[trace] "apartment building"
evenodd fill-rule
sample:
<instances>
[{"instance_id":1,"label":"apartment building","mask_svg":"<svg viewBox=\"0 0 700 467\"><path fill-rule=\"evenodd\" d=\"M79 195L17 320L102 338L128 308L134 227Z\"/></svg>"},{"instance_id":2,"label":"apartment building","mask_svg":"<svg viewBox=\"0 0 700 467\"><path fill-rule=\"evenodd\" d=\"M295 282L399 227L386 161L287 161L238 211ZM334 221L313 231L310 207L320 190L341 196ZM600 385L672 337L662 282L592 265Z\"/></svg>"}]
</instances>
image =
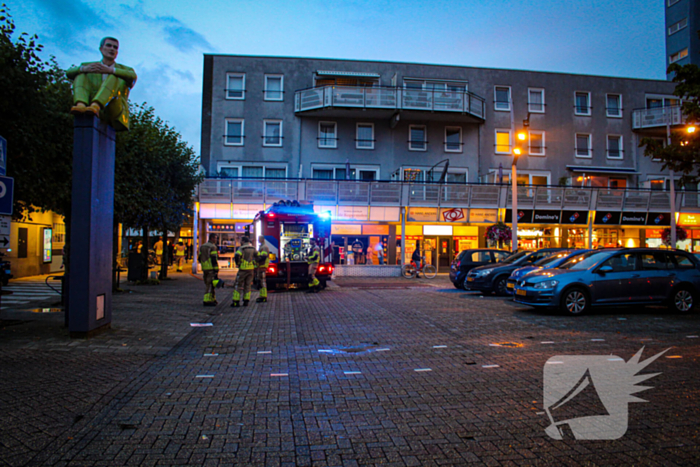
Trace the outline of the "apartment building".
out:
<instances>
[{"instance_id":1,"label":"apartment building","mask_svg":"<svg viewBox=\"0 0 700 467\"><path fill-rule=\"evenodd\" d=\"M666 54L667 58L666 67L673 63L681 65L690 64L700 65L700 39L697 34L700 27L700 4L695 0L663 0L665 8L665 30ZM672 75L667 74L668 80L672 79Z\"/></svg>"}]
</instances>

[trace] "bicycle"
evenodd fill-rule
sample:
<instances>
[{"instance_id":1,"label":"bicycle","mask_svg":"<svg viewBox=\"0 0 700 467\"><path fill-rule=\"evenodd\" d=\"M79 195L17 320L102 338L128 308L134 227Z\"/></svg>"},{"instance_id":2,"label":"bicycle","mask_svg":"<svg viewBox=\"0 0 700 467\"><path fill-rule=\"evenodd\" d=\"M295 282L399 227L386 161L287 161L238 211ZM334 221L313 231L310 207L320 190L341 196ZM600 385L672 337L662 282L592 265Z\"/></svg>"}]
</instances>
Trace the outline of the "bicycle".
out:
<instances>
[{"instance_id":1,"label":"bicycle","mask_svg":"<svg viewBox=\"0 0 700 467\"><path fill-rule=\"evenodd\" d=\"M430 264L426 264L425 258L424 256L421 262L421 267L417 267L416 263L412 260L410 264L403 265L401 272L403 277L408 279L416 277L418 274L422 273L424 277L428 279L432 279L436 276L437 272L436 267Z\"/></svg>"}]
</instances>

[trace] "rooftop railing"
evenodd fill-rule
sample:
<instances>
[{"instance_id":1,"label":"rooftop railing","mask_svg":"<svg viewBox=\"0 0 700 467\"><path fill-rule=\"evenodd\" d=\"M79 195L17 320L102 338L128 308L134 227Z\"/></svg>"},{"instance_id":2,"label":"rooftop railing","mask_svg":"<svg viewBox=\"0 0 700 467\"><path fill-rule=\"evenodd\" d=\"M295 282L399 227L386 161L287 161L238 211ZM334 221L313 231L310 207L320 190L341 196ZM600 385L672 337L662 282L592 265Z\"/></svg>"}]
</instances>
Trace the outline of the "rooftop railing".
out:
<instances>
[{"instance_id":1,"label":"rooftop railing","mask_svg":"<svg viewBox=\"0 0 700 467\"><path fill-rule=\"evenodd\" d=\"M367 181L321 180L315 179L222 179L205 179L198 188L198 202L203 203L263 204L269 205L280 200L294 199L322 205L417 207L510 208L512 200L512 193L510 184L479 184ZM660 212L670 211L670 193L666 191L629 188L625 189L550 186L537 185L518 185L518 206L523 209L560 210L609 210L613 211ZM677 211L700 212L700 191L680 191L676 191L676 207Z\"/></svg>"}]
</instances>

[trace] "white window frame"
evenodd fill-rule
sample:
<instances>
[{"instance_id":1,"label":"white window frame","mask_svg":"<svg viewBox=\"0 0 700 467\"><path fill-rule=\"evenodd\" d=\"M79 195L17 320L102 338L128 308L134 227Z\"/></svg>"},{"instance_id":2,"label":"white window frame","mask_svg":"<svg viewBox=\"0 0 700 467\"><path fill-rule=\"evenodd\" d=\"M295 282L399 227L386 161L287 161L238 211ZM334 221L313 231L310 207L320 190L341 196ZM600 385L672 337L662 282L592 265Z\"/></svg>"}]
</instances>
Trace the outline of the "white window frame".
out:
<instances>
[{"instance_id":1,"label":"white window frame","mask_svg":"<svg viewBox=\"0 0 700 467\"><path fill-rule=\"evenodd\" d=\"M444 152L449 153L463 153L463 136L462 127L452 126L446 126L444 130ZM454 129L458 130L459 138L458 149L448 149L447 134L448 129ZM453 144L455 143L450 143Z\"/></svg>"},{"instance_id":2,"label":"white window frame","mask_svg":"<svg viewBox=\"0 0 700 467\"><path fill-rule=\"evenodd\" d=\"M545 131L539 131L530 130L528 136L528 155L539 157L546 156L545 133ZM541 136L542 145L541 152L534 152L531 144L532 140L531 134L537 134Z\"/></svg>"},{"instance_id":3,"label":"white window frame","mask_svg":"<svg viewBox=\"0 0 700 467\"><path fill-rule=\"evenodd\" d=\"M345 180L359 180L359 175L360 171L369 171L375 173L375 181L380 180L380 167L373 165L357 165L353 164L350 171L354 171L355 177L353 178L349 178L347 172ZM311 165L311 173L313 177L313 170L330 170L333 172L333 176L332 180L338 180L337 175L337 170L346 170L346 164L335 164L313 163Z\"/></svg>"},{"instance_id":4,"label":"white window frame","mask_svg":"<svg viewBox=\"0 0 700 467\"><path fill-rule=\"evenodd\" d=\"M426 152L428 144L427 137L427 125L409 125L408 146L408 150L411 151ZM424 139L421 141L411 141L411 133L413 128L419 128L423 130ZM411 146L416 143L422 143L422 148L416 148Z\"/></svg>"},{"instance_id":5,"label":"white window frame","mask_svg":"<svg viewBox=\"0 0 700 467\"><path fill-rule=\"evenodd\" d=\"M232 146L237 147L244 146L245 138L245 120L242 118L225 118L224 125L225 125L224 130L224 146ZM228 123L239 122L241 123L241 136L240 134L241 142L239 143L228 143Z\"/></svg>"},{"instance_id":6,"label":"white window frame","mask_svg":"<svg viewBox=\"0 0 700 467\"><path fill-rule=\"evenodd\" d=\"M684 49L680 50L677 52L669 56L669 64L671 64L679 61L687 57L688 55L688 49L687 47Z\"/></svg>"},{"instance_id":7,"label":"white window frame","mask_svg":"<svg viewBox=\"0 0 700 467\"><path fill-rule=\"evenodd\" d=\"M545 105L545 88L528 88L528 113L539 113L544 114L546 106ZM541 110L533 110L532 104L530 101L530 92L537 92L541 93L542 101L541 106L542 106Z\"/></svg>"},{"instance_id":8,"label":"white window frame","mask_svg":"<svg viewBox=\"0 0 700 467\"><path fill-rule=\"evenodd\" d=\"M608 134L606 137L606 155L607 159L614 160L624 160L624 142L623 135L613 134ZM618 152L619 150L620 156L618 157L610 157L610 148L609 143L611 137L616 137L619 141L619 147Z\"/></svg>"},{"instance_id":9,"label":"white window frame","mask_svg":"<svg viewBox=\"0 0 700 467\"><path fill-rule=\"evenodd\" d=\"M422 180L413 182L410 183L427 183L427 173L432 168L428 166L412 165L410 166L401 166L401 180L404 180L405 175L404 174L406 170L420 170L422 173ZM465 174L465 184L469 183L469 168L453 167L449 167L447 174ZM437 169L433 167L433 173L437 175L438 180L442 172L442 168L437 168Z\"/></svg>"},{"instance_id":10,"label":"white window frame","mask_svg":"<svg viewBox=\"0 0 700 467\"><path fill-rule=\"evenodd\" d=\"M581 116L590 116L592 107L591 102L591 92L587 91L574 91L574 114ZM577 101L577 94L587 94L587 109L585 113L579 111Z\"/></svg>"},{"instance_id":11,"label":"white window frame","mask_svg":"<svg viewBox=\"0 0 700 467\"><path fill-rule=\"evenodd\" d=\"M513 146L513 137L512 133L510 129L494 129L494 153L504 155L511 155ZM498 151L499 144L498 146L498 133L508 133L509 138L508 151L506 152Z\"/></svg>"},{"instance_id":12,"label":"white window frame","mask_svg":"<svg viewBox=\"0 0 700 467\"><path fill-rule=\"evenodd\" d=\"M686 28L688 24L688 19L687 17L675 23L668 27L668 36L670 36L680 31L681 30Z\"/></svg>"},{"instance_id":13,"label":"white window frame","mask_svg":"<svg viewBox=\"0 0 700 467\"><path fill-rule=\"evenodd\" d=\"M264 119L263 122L263 133L262 142L264 147L283 147L283 120L277 119ZM268 125L274 125L279 124L279 144L271 144L267 142L267 131Z\"/></svg>"},{"instance_id":14,"label":"white window frame","mask_svg":"<svg viewBox=\"0 0 700 467\"><path fill-rule=\"evenodd\" d=\"M266 74L264 78L264 101L284 101L284 74ZM268 91L268 78L279 78L280 82L280 91ZM267 94L273 92L279 92L279 98L272 98Z\"/></svg>"},{"instance_id":15,"label":"white window frame","mask_svg":"<svg viewBox=\"0 0 700 467\"><path fill-rule=\"evenodd\" d=\"M575 148L574 153L576 158L592 158L592 135L589 133L575 133L575 140L574 138ZM579 136L587 136L588 142L587 155L579 155L578 151L579 149L577 145L577 141Z\"/></svg>"},{"instance_id":16,"label":"white window frame","mask_svg":"<svg viewBox=\"0 0 700 467\"><path fill-rule=\"evenodd\" d=\"M336 149L338 145L338 127L337 122L331 121L319 121L318 126L318 148L325 149ZM333 125L334 129L333 137L329 139L332 141L329 143L322 143L323 140L321 130L321 124L329 125Z\"/></svg>"},{"instance_id":17,"label":"white window frame","mask_svg":"<svg viewBox=\"0 0 700 467\"><path fill-rule=\"evenodd\" d=\"M246 88L246 73L238 73L230 72L226 74L226 87L225 96L226 100L245 100ZM239 97L230 95L229 82L231 77L242 77L242 83L241 96Z\"/></svg>"},{"instance_id":18,"label":"white window frame","mask_svg":"<svg viewBox=\"0 0 700 467\"><path fill-rule=\"evenodd\" d=\"M623 99L622 94L612 93L607 93L606 96L606 116L610 118L622 118L623 116ZM610 96L617 96L619 100L619 114L612 114L610 113L610 109L608 106L608 100Z\"/></svg>"},{"instance_id":19,"label":"white window frame","mask_svg":"<svg viewBox=\"0 0 700 467\"><path fill-rule=\"evenodd\" d=\"M262 164L258 161L254 162L244 161L232 163L230 162L217 162L217 173L221 171L222 168L236 168L238 171L240 177L242 177L242 170L244 166L254 166L263 168L263 177L267 179L267 169L284 169L285 173L285 179L288 175L288 168L287 164L281 163L268 163ZM276 178L271 180L277 180Z\"/></svg>"},{"instance_id":20,"label":"white window frame","mask_svg":"<svg viewBox=\"0 0 700 467\"><path fill-rule=\"evenodd\" d=\"M494 111L498 111L511 112L512 90L510 86L507 86L496 85L494 88ZM508 95L507 108L504 107L500 108L497 106L504 104L497 101L497 91L499 88L508 90Z\"/></svg>"},{"instance_id":21,"label":"white window frame","mask_svg":"<svg viewBox=\"0 0 700 467\"><path fill-rule=\"evenodd\" d=\"M356 149L361 150L373 150L375 147L375 132L374 123L362 123L358 122L356 125L356 134L355 139L356 145ZM360 146L361 141L359 139L359 130L361 126L366 127L371 127L371 141L367 142L370 144L367 146ZM368 141L363 141L366 142Z\"/></svg>"},{"instance_id":22,"label":"white window frame","mask_svg":"<svg viewBox=\"0 0 700 467\"><path fill-rule=\"evenodd\" d=\"M547 171L543 171L522 169L518 169L517 172L518 177L524 176L528 176L528 184L532 186L533 177L545 177L547 181L546 185L551 185L551 172ZM494 184L498 182L498 173L499 169L494 168L489 170L489 172L486 177L486 183L490 183L492 179ZM512 169L503 167L502 172L504 180L503 184L510 184L511 179ZM505 180L506 176L508 179L507 183Z\"/></svg>"}]
</instances>

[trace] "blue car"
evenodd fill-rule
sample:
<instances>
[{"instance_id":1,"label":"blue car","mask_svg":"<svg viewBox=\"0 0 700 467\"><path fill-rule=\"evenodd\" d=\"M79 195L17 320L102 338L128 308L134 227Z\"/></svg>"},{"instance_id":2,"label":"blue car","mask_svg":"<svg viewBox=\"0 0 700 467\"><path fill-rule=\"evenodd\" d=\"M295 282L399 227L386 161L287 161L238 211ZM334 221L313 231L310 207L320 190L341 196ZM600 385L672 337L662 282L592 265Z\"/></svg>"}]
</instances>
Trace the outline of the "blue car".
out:
<instances>
[{"instance_id":1,"label":"blue car","mask_svg":"<svg viewBox=\"0 0 700 467\"><path fill-rule=\"evenodd\" d=\"M520 278L514 289L514 302L536 307L554 307L569 315L580 315L585 313L593 306L666 304L673 312L684 313L691 312L700 294L700 262L694 255L680 250L666 250L650 248L624 248L618 249L593 250L573 256L556 269L542 269L533 271Z\"/></svg>"},{"instance_id":2,"label":"blue car","mask_svg":"<svg viewBox=\"0 0 700 467\"><path fill-rule=\"evenodd\" d=\"M582 250L565 250L558 252L551 256L540 259L534 263L520 268L513 271L507 281L507 292L511 295L513 294L513 290L517 281L526 274L538 269L542 269L555 268L564 263L570 256L588 251L588 250L580 249Z\"/></svg>"}]
</instances>

